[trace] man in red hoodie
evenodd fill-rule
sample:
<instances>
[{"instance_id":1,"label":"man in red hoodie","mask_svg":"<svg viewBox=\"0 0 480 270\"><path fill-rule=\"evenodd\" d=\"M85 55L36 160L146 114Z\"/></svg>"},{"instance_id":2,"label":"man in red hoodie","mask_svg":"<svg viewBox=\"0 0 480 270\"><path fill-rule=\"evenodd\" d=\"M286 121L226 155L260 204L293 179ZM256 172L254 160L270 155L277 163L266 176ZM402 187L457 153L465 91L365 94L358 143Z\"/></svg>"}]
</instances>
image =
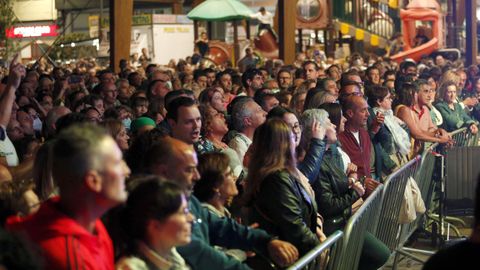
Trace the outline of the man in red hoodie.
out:
<instances>
[{"instance_id":1,"label":"man in red hoodie","mask_svg":"<svg viewBox=\"0 0 480 270\"><path fill-rule=\"evenodd\" d=\"M45 264L43 269L87 269L114 270L114 258L112 242L104 226L99 218L109 209L123 202L127 199L124 182L126 177L130 172L128 167L122 158L122 153L113 139L101 128L88 124L81 124L69 128L61 132L52 147L53 158L52 173L60 191L60 196L49 200L44 203L38 212L25 218L10 218L7 222L7 229L24 235L28 239L39 246Z\"/></svg>"}]
</instances>

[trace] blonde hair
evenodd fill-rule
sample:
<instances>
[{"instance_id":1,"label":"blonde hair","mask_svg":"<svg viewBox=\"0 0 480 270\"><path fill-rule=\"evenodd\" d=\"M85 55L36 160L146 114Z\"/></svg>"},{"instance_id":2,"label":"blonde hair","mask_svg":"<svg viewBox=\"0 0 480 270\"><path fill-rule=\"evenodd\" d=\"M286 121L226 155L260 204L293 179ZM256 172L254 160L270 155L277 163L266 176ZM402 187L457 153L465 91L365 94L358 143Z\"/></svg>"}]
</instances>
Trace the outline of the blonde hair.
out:
<instances>
[{"instance_id":1,"label":"blonde hair","mask_svg":"<svg viewBox=\"0 0 480 270\"><path fill-rule=\"evenodd\" d=\"M460 77L457 72L450 70L448 70L441 76L440 81L438 84L438 85L442 85L448 82L449 81L451 81L456 84L454 85L458 85L458 84L460 80Z\"/></svg>"}]
</instances>

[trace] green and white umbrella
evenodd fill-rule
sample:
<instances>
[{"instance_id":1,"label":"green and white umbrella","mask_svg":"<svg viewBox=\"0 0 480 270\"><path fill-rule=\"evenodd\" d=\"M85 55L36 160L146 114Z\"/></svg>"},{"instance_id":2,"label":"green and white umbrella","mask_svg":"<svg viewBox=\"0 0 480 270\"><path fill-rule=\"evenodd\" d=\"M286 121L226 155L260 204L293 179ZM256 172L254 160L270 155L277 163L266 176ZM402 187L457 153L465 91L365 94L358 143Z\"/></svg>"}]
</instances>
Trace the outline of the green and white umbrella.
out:
<instances>
[{"instance_id":1,"label":"green and white umbrella","mask_svg":"<svg viewBox=\"0 0 480 270\"><path fill-rule=\"evenodd\" d=\"M251 14L253 14L253 11L243 3L237 0L208 0L193 8L187 15L188 18L192 20L207 21L229 21L236 20L249 19Z\"/></svg>"}]
</instances>

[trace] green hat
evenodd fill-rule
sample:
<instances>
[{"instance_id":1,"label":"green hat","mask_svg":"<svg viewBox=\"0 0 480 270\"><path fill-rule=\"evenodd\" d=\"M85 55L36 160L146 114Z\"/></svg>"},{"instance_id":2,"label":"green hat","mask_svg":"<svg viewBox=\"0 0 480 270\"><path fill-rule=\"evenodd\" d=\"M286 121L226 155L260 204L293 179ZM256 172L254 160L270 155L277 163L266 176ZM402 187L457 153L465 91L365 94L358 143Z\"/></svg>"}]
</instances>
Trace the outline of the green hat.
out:
<instances>
[{"instance_id":1,"label":"green hat","mask_svg":"<svg viewBox=\"0 0 480 270\"><path fill-rule=\"evenodd\" d=\"M148 117L140 117L132 121L130 129L133 133L137 132L139 129L145 126L151 126L156 127L156 124L154 120Z\"/></svg>"}]
</instances>

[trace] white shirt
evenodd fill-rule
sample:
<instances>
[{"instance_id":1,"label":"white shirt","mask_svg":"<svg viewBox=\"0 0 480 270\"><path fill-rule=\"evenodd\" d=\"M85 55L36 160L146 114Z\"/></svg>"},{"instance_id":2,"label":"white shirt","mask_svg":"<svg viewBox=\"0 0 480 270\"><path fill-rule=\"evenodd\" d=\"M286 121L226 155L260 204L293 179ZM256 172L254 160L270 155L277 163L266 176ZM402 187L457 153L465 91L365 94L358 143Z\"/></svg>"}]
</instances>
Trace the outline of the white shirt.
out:
<instances>
[{"instance_id":1,"label":"white shirt","mask_svg":"<svg viewBox=\"0 0 480 270\"><path fill-rule=\"evenodd\" d=\"M351 162L351 160L348 155L348 154L345 153L341 148L342 147L337 147L338 150L342 159L343 163L343 168L345 173L347 173L348 164L352 163Z\"/></svg>"},{"instance_id":2,"label":"white shirt","mask_svg":"<svg viewBox=\"0 0 480 270\"><path fill-rule=\"evenodd\" d=\"M358 144L360 145L359 131L358 133L358 131L356 132L351 132L352 134L355 138Z\"/></svg>"},{"instance_id":3,"label":"white shirt","mask_svg":"<svg viewBox=\"0 0 480 270\"><path fill-rule=\"evenodd\" d=\"M261 12L258 12L254 14L251 15L251 19L252 18L258 19L262 24L269 24L271 27L273 24L273 14L267 11L266 11L264 16Z\"/></svg>"},{"instance_id":4,"label":"white shirt","mask_svg":"<svg viewBox=\"0 0 480 270\"><path fill-rule=\"evenodd\" d=\"M244 157L248 149L252 142L247 136L241 133L237 133L237 134L229 143L229 147L233 149L237 154L240 161L243 164Z\"/></svg>"},{"instance_id":5,"label":"white shirt","mask_svg":"<svg viewBox=\"0 0 480 270\"><path fill-rule=\"evenodd\" d=\"M18 166L19 164L19 159L17 155L16 150L13 144L9 138L8 137L5 127L0 125L0 157L4 157L7 161L7 165L10 167Z\"/></svg>"}]
</instances>

